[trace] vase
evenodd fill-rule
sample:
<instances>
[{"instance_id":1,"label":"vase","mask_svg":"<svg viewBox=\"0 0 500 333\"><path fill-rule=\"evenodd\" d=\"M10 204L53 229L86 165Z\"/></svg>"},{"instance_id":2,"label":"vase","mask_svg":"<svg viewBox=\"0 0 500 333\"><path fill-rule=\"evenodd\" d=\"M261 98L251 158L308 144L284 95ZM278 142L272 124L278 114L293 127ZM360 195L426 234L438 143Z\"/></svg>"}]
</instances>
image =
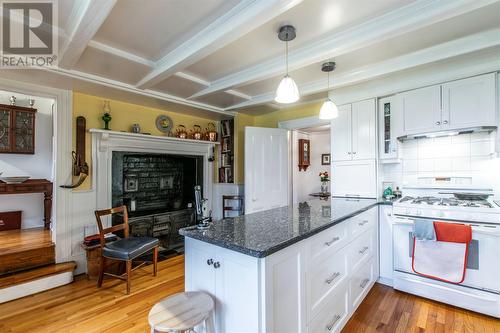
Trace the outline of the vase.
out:
<instances>
[{"instance_id":1,"label":"vase","mask_svg":"<svg viewBox=\"0 0 500 333\"><path fill-rule=\"evenodd\" d=\"M320 192L323 194L325 194L329 192L328 185L329 182L327 181L322 181L321 183Z\"/></svg>"}]
</instances>

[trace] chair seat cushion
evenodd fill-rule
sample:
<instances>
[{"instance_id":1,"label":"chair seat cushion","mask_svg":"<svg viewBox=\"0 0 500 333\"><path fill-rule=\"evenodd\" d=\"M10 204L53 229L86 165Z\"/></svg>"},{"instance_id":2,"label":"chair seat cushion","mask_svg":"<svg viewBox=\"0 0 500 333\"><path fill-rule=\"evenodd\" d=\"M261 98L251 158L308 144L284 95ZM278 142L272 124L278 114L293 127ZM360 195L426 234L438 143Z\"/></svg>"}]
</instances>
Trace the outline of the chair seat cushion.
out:
<instances>
[{"instance_id":1,"label":"chair seat cushion","mask_svg":"<svg viewBox=\"0 0 500 333\"><path fill-rule=\"evenodd\" d=\"M151 250L159 244L158 239L150 237L129 237L114 241L106 244L102 251L103 256L111 259L128 260L134 259L147 251Z\"/></svg>"}]
</instances>

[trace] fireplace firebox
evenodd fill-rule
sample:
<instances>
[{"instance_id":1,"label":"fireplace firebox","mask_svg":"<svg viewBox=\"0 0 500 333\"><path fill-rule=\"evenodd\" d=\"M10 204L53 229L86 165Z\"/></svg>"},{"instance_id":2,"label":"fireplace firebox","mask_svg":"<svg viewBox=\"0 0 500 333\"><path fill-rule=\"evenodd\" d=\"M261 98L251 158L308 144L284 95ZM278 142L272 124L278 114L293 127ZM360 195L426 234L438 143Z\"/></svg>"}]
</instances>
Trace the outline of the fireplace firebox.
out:
<instances>
[{"instance_id":1,"label":"fireplace firebox","mask_svg":"<svg viewBox=\"0 0 500 333\"><path fill-rule=\"evenodd\" d=\"M141 153L113 151L112 160L112 203L114 207L124 205L128 207L130 230L131 235L138 236L150 236L158 238L160 242L161 250L182 250L183 244L183 237L177 232L180 228L196 224L194 204L194 185L203 184L203 157L165 154ZM119 216L113 219L113 224L122 223Z\"/></svg>"}]
</instances>

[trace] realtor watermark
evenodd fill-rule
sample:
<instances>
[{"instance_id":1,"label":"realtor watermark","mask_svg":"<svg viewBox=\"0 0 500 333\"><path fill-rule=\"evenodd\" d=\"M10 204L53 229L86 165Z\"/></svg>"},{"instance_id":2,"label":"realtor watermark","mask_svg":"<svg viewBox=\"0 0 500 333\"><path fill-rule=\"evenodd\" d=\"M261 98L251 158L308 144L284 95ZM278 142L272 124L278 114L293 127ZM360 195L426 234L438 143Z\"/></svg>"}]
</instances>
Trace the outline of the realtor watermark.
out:
<instances>
[{"instance_id":1,"label":"realtor watermark","mask_svg":"<svg viewBox=\"0 0 500 333\"><path fill-rule=\"evenodd\" d=\"M0 1L1 13L1 27L0 68L7 68L11 69L33 67L53 67L57 66L58 43L58 35L56 34L57 24L57 0L35 1L5 1Z\"/></svg>"}]
</instances>

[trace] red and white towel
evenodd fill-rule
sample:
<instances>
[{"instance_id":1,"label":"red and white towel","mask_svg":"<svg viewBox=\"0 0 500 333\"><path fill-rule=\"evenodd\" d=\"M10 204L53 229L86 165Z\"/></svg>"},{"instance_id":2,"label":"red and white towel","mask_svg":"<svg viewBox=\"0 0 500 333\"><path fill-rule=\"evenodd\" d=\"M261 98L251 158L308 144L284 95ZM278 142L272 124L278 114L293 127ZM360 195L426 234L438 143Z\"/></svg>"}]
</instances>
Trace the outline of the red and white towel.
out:
<instances>
[{"instance_id":1,"label":"red and white towel","mask_svg":"<svg viewBox=\"0 0 500 333\"><path fill-rule=\"evenodd\" d=\"M469 225L441 222L433 222L436 235L437 241L422 240L414 239L412 261L412 268L415 273L429 278L457 284L464 282L467 264L468 250L469 244L472 239L472 230Z\"/></svg>"}]
</instances>

